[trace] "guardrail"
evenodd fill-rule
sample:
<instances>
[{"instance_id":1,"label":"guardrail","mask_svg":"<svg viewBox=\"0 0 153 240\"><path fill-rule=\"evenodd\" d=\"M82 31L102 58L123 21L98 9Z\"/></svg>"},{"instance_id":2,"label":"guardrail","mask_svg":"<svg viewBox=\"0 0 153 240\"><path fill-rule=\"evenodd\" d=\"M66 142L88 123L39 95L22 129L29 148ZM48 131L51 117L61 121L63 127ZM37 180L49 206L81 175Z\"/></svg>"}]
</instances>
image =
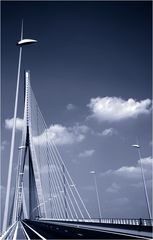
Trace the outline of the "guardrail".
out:
<instances>
[{"instance_id":1,"label":"guardrail","mask_svg":"<svg viewBox=\"0 0 153 240\"><path fill-rule=\"evenodd\" d=\"M9 226L7 230L3 233L2 234L0 237L0 239L4 240L2 239L8 239L8 236L12 230L12 229L16 227L17 222L15 222L10 226Z\"/></svg>"},{"instance_id":2,"label":"guardrail","mask_svg":"<svg viewBox=\"0 0 153 240\"><path fill-rule=\"evenodd\" d=\"M117 219L113 218L114 219L109 219L105 218L107 219L100 219L100 222L103 223L117 224L126 225L138 225L147 226L151 226L153 225L153 221L150 219L140 219L142 218L138 219L127 219L123 218L125 219L119 219L121 218Z\"/></svg>"},{"instance_id":3,"label":"guardrail","mask_svg":"<svg viewBox=\"0 0 153 240\"><path fill-rule=\"evenodd\" d=\"M112 224L129 225L147 226L153 226L153 219L141 219L143 218L136 219L120 218L103 218L99 219L101 218L89 219L51 219L39 218L39 220L46 220L57 221L74 222L80 222L93 223L97 223Z\"/></svg>"}]
</instances>

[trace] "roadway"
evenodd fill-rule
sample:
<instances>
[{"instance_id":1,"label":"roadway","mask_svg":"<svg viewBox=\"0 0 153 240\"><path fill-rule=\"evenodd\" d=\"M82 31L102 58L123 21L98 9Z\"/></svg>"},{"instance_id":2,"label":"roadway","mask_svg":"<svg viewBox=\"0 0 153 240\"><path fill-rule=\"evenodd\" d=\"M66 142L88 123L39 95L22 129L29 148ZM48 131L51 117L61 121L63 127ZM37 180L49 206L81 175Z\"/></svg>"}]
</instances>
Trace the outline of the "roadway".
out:
<instances>
[{"instance_id":1,"label":"roadway","mask_svg":"<svg viewBox=\"0 0 153 240\"><path fill-rule=\"evenodd\" d=\"M41 237L38 239L151 239L151 233L138 231L134 230L120 229L113 229L106 227L96 226L92 226L87 223L83 225L82 224L74 223L64 223L53 221L55 222L43 221L36 221L24 220L22 223L24 226L28 234L30 235L32 230L33 230L37 233L39 233ZM36 239L31 236L30 239Z\"/></svg>"},{"instance_id":2,"label":"roadway","mask_svg":"<svg viewBox=\"0 0 153 240\"><path fill-rule=\"evenodd\" d=\"M105 225L92 225L89 223L83 222L85 223L73 222L69 223L69 222L54 221L44 220L30 221L32 220L22 220L24 221L19 221L13 224L1 238L2 240L7 239L14 239L12 240L21 239L29 239L27 240L34 239L40 239L44 240L49 239L139 239L145 239L152 239L151 231L140 231L134 229L117 228L106 227Z\"/></svg>"}]
</instances>

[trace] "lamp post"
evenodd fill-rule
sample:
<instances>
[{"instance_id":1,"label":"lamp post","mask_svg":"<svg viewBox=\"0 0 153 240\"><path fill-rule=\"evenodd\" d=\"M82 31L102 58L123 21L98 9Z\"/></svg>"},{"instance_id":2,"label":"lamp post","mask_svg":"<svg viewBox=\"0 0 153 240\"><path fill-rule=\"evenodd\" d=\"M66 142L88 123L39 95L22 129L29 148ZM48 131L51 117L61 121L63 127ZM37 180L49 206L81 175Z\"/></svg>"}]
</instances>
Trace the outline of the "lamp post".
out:
<instances>
[{"instance_id":1,"label":"lamp post","mask_svg":"<svg viewBox=\"0 0 153 240\"><path fill-rule=\"evenodd\" d=\"M52 198L53 197L49 198L49 200L51 208L51 218L53 218L53 203Z\"/></svg>"},{"instance_id":2,"label":"lamp post","mask_svg":"<svg viewBox=\"0 0 153 240\"><path fill-rule=\"evenodd\" d=\"M40 208L42 205L46 205L44 204L48 202L46 201L43 202L39 204L34 208L33 207L32 213L33 213L38 209L36 208Z\"/></svg>"},{"instance_id":3,"label":"lamp post","mask_svg":"<svg viewBox=\"0 0 153 240\"><path fill-rule=\"evenodd\" d=\"M62 164L63 178L63 184L64 198L65 212L65 218L67 219L68 218L67 209L67 195L66 182L65 172L65 168L64 164Z\"/></svg>"},{"instance_id":4,"label":"lamp post","mask_svg":"<svg viewBox=\"0 0 153 240\"><path fill-rule=\"evenodd\" d=\"M144 173L142 162L141 154L140 149L140 145L136 144L135 144L131 146L135 148L139 151L138 152L140 163L141 172L142 178L144 189L145 197L147 205L148 214L150 219L152 219L151 212L150 208L148 195L147 190L145 178Z\"/></svg>"},{"instance_id":5,"label":"lamp post","mask_svg":"<svg viewBox=\"0 0 153 240\"><path fill-rule=\"evenodd\" d=\"M100 203L98 190L96 178L96 172L94 171L90 171L91 174L93 174L94 181L96 193L98 206L99 211L99 215L100 219L102 218L101 213L101 208Z\"/></svg>"},{"instance_id":6,"label":"lamp post","mask_svg":"<svg viewBox=\"0 0 153 240\"><path fill-rule=\"evenodd\" d=\"M11 141L10 158L9 162L8 175L6 193L6 198L4 211L3 228L3 232L5 232L7 228L8 217L9 205L10 194L11 186L11 180L13 163L14 147L15 139L15 135L16 119L17 115L18 99L19 88L20 76L21 64L22 50L22 46L25 45L35 43L37 42L37 40L29 39L23 39L23 22L22 20L21 35L21 40L16 44L20 47L19 54L18 66L17 79L16 91L15 102L14 110L13 123L12 134Z\"/></svg>"}]
</instances>

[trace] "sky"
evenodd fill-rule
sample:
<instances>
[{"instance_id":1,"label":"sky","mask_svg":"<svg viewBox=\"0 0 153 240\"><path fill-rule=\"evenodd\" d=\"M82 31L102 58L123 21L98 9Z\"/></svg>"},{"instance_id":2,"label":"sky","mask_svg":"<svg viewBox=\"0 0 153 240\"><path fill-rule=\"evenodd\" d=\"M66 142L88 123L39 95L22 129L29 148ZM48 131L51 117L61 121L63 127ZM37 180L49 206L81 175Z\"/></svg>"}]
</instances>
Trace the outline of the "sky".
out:
<instances>
[{"instance_id":1,"label":"sky","mask_svg":"<svg viewBox=\"0 0 153 240\"><path fill-rule=\"evenodd\" d=\"M40 108L49 129L54 135L54 140L85 203L92 217L99 217L93 177L90 173L94 169L96 176L102 212L102 217L148 218L140 170L140 161L137 150L130 146L136 143L137 137L141 148L141 152L148 193L151 205L151 173L152 161L151 152L152 146L151 125L152 85L151 74L152 34L151 30L152 24L151 2L147 1L132 1L106 2L102 1L94 2L67 2L35 1L31 2L17 1L1 1L2 28L1 35L1 43L2 73L1 77L2 121L1 158L2 170L1 187L2 209L4 204L9 156L13 112L14 104L19 50L16 44L20 39L21 21L24 20L24 37L38 40L37 44L24 47L22 58L18 114L18 127L13 171L15 175L18 148L21 135L21 120L23 116L24 83L23 76L24 70L30 70L31 84Z\"/></svg>"}]
</instances>

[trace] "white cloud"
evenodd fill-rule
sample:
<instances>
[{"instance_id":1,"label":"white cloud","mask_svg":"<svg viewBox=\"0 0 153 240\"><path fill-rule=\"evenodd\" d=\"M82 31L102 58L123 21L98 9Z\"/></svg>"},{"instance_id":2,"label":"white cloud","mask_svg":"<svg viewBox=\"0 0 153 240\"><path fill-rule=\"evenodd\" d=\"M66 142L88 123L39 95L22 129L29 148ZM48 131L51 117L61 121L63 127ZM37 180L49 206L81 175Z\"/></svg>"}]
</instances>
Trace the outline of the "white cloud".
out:
<instances>
[{"instance_id":1,"label":"white cloud","mask_svg":"<svg viewBox=\"0 0 153 240\"><path fill-rule=\"evenodd\" d=\"M2 140L1 146L0 150L1 148L1 151L5 151L4 150L7 145L8 144L6 140L4 140L3 142Z\"/></svg>"},{"instance_id":2,"label":"white cloud","mask_svg":"<svg viewBox=\"0 0 153 240\"><path fill-rule=\"evenodd\" d=\"M103 173L101 173L101 176L114 175L125 178L134 179L140 179L141 176L140 161L139 159L138 162L136 166L123 166L118 169L114 170L111 169ZM153 159L151 157L147 157L142 159L141 159L143 166L143 168L145 176L146 179L151 178L152 174L152 169Z\"/></svg>"},{"instance_id":3,"label":"white cloud","mask_svg":"<svg viewBox=\"0 0 153 240\"><path fill-rule=\"evenodd\" d=\"M115 135L119 134L118 133L118 131L114 128L107 128L102 131L98 131L100 132L92 130L90 131L92 135L102 137L107 137L105 136L109 137Z\"/></svg>"},{"instance_id":4,"label":"white cloud","mask_svg":"<svg viewBox=\"0 0 153 240\"><path fill-rule=\"evenodd\" d=\"M53 125L52 125L44 132L41 135L33 137L34 143L37 144L45 144L46 138L46 132L47 130L47 135L48 139L54 141L54 143L60 145L71 144L81 142L85 139L85 135L89 129L86 125L81 125L77 124L72 127L66 127L59 124L55 124ZM16 129L18 130L22 130L24 126L24 120L19 118L17 118L16 121ZM13 127L13 118L9 119L6 119L5 122L5 128L8 129L12 129Z\"/></svg>"},{"instance_id":5,"label":"white cloud","mask_svg":"<svg viewBox=\"0 0 153 240\"><path fill-rule=\"evenodd\" d=\"M114 204L115 205L120 206L125 205L129 203L129 199L126 197L120 197L122 198L118 198L113 200Z\"/></svg>"},{"instance_id":6,"label":"white cloud","mask_svg":"<svg viewBox=\"0 0 153 240\"><path fill-rule=\"evenodd\" d=\"M98 135L105 136L110 136L118 134L117 133L117 131L113 128L107 128L109 129L104 129L106 130L102 131L103 132Z\"/></svg>"},{"instance_id":7,"label":"white cloud","mask_svg":"<svg viewBox=\"0 0 153 240\"><path fill-rule=\"evenodd\" d=\"M3 185L0 185L0 189L1 193L3 190L5 193L6 189Z\"/></svg>"},{"instance_id":8,"label":"white cloud","mask_svg":"<svg viewBox=\"0 0 153 240\"><path fill-rule=\"evenodd\" d=\"M104 172L101 172L100 175L101 177L108 176L112 174L113 174L114 170L110 169Z\"/></svg>"},{"instance_id":9,"label":"white cloud","mask_svg":"<svg viewBox=\"0 0 153 240\"><path fill-rule=\"evenodd\" d=\"M150 167L148 168L152 167L153 163L153 159L151 157L148 157L141 159L141 161L143 165L143 166L148 167ZM140 160L138 162L140 165Z\"/></svg>"},{"instance_id":10,"label":"white cloud","mask_svg":"<svg viewBox=\"0 0 153 240\"><path fill-rule=\"evenodd\" d=\"M98 97L96 98L92 98L87 106L89 107L92 113L93 114L89 117L93 117L100 121L117 121L130 118L136 118L138 115L143 114L148 114L151 110L151 101L150 99L140 100L142 101L137 101L131 98L130 98L127 100L121 99L123 98L111 97L106 97L102 98Z\"/></svg>"},{"instance_id":11,"label":"white cloud","mask_svg":"<svg viewBox=\"0 0 153 240\"><path fill-rule=\"evenodd\" d=\"M80 159L81 158L85 158L90 157L94 154L95 150L93 149L89 150L86 150L83 152L79 154Z\"/></svg>"},{"instance_id":12,"label":"white cloud","mask_svg":"<svg viewBox=\"0 0 153 240\"><path fill-rule=\"evenodd\" d=\"M24 120L20 118L16 118L16 130L22 131L21 130L23 129L24 125ZM8 129L12 129L13 127L13 118L9 119L6 119L5 122L5 128Z\"/></svg>"},{"instance_id":13,"label":"white cloud","mask_svg":"<svg viewBox=\"0 0 153 240\"><path fill-rule=\"evenodd\" d=\"M113 182L111 186L106 189L106 192L113 193L117 193L119 191L120 187L116 182Z\"/></svg>"},{"instance_id":14,"label":"white cloud","mask_svg":"<svg viewBox=\"0 0 153 240\"><path fill-rule=\"evenodd\" d=\"M70 103L70 104L67 105L66 108L68 111L74 110L76 107L76 106Z\"/></svg>"},{"instance_id":15,"label":"white cloud","mask_svg":"<svg viewBox=\"0 0 153 240\"><path fill-rule=\"evenodd\" d=\"M131 186L136 188L140 188L144 187L143 184L142 180L141 182L133 183L132 182ZM146 180L146 183L147 187L152 189L152 179L148 179L150 180Z\"/></svg>"},{"instance_id":16,"label":"white cloud","mask_svg":"<svg viewBox=\"0 0 153 240\"><path fill-rule=\"evenodd\" d=\"M132 178L138 178L136 177L140 176L140 168L133 166L124 166L114 171L114 174L120 176L126 177L129 178L129 177Z\"/></svg>"},{"instance_id":17,"label":"white cloud","mask_svg":"<svg viewBox=\"0 0 153 240\"><path fill-rule=\"evenodd\" d=\"M77 143L82 142L85 138L85 134L87 133L88 129L88 127L84 125L82 125L76 124L75 126L71 127L66 127L59 124L54 124L56 125L51 125L48 129L39 136L35 136L33 139L35 144L45 144L46 140L46 133L49 141L54 141L55 144L59 145L63 145Z\"/></svg>"}]
</instances>

